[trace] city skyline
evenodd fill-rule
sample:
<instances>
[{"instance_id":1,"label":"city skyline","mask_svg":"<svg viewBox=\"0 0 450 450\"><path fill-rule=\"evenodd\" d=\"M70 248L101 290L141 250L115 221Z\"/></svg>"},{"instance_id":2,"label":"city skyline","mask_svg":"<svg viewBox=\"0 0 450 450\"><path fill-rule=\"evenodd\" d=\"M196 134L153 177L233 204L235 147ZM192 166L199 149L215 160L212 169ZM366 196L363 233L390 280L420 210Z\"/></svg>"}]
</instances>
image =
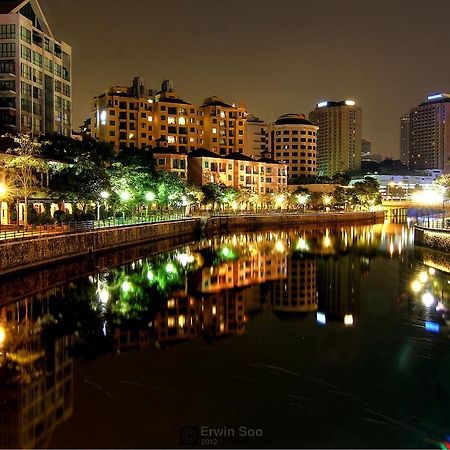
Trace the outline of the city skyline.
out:
<instances>
[{"instance_id":1,"label":"city skyline","mask_svg":"<svg viewBox=\"0 0 450 450\"><path fill-rule=\"evenodd\" d=\"M131 14L125 15L121 2L100 0L89 4L89 17L78 2L42 0L41 5L56 34L72 45L74 62L74 129L89 115L89 101L108 85L127 84L130 77L143 73L148 87L157 87L163 78L174 79L176 91L187 100L198 103L207 96L216 95L230 102L243 103L250 112L269 122L288 112L308 114L322 100L354 99L363 110L363 137L372 141L373 151L398 158L400 143L398 118L433 92L448 91L447 73L450 68L449 48L438 44L449 40L450 31L445 27L445 11L450 12L450 3L438 0L428 5L426 15L419 1L408 2L408 7L384 1L371 5L350 1L317 5L288 2L239 3L231 1L226 7L197 0L192 5L173 0L168 7L161 2L135 1ZM131 30L127 40L120 31ZM101 30L95 27L96 22L105 24ZM292 44L291 40L298 41L298 47ZM203 32L192 33L196 29Z\"/></svg>"}]
</instances>

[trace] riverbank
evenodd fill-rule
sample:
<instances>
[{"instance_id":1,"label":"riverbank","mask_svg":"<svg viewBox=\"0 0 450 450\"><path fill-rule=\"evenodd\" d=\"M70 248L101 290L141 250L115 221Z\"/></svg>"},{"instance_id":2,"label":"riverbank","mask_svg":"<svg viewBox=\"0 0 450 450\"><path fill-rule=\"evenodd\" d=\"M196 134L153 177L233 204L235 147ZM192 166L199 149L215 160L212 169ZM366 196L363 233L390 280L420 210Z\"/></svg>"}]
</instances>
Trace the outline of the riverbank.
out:
<instances>
[{"instance_id":1,"label":"riverbank","mask_svg":"<svg viewBox=\"0 0 450 450\"><path fill-rule=\"evenodd\" d=\"M441 229L424 227L419 225L414 225L414 239L415 245L432 249L448 253L450 250L450 230L446 229Z\"/></svg>"},{"instance_id":2,"label":"riverbank","mask_svg":"<svg viewBox=\"0 0 450 450\"><path fill-rule=\"evenodd\" d=\"M123 248L150 242L174 239L184 237L188 240L197 238L202 232L209 236L218 235L241 231L253 231L270 228L277 229L293 227L305 224L346 224L350 223L367 224L381 223L384 218L384 211L374 212L295 214L275 214L218 216L207 218L194 218L113 228L94 230L67 235L47 236L30 240L16 241L2 243L0 253L0 276L49 264L53 264L66 259Z\"/></svg>"}]
</instances>

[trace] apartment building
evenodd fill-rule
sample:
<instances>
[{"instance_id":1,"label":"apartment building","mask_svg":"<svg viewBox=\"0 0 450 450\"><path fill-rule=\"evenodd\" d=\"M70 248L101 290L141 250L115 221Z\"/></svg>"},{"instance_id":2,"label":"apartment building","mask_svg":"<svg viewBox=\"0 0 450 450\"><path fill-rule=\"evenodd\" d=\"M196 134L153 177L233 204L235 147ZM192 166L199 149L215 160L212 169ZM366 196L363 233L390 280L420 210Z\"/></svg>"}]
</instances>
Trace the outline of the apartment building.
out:
<instances>
[{"instance_id":1,"label":"apartment building","mask_svg":"<svg viewBox=\"0 0 450 450\"><path fill-rule=\"evenodd\" d=\"M416 107L410 110L410 132L409 155L409 167L416 170L427 169L440 169L450 174L450 94L439 93L428 96L427 100Z\"/></svg>"},{"instance_id":2,"label":"apartment building","mask_svg":"<svg viewBox=\"0 0 450 450\"><path fill-rule=\"evenodd\" d=\"M219 155L225 156L235 152L240 153L244 153L245 123L247 114L244 108L234 106L224 102L216 96L212 96L205 99L198 109L201 116L200 124L203 132L202 140L202 146Z\"/></svg>"},{"instance_id":3,"label":"apartment building","mask_svg":"<svg viewBox=\"0 0 450 450\"><path fill-rule=\"evenodd\" d=\"M56 39L43 13L37 0L26 0L24 1L0 1L0 122L1 132L14 131L31 132L36 134L59 133L70 137L72 128L72 66L71 47L66 43Z\"/></svg>"},{"instance_id":4,"label":"apartment building","mask_svg":"<svg viewBox=\"0 0 450 450\"><path fill-rule=\"evenodd\" d=\"M123 148L140 148L153 147L155 143L153 124L153 112L154 100L153 91L145 89L143 77L135 77L131 87L121 86L113 86L103 93L95 97L92 103L90 120L86 121L89 125L89 133L95 139L113 144L116 149Z\"/></svg>"},{"instance_id":5,"label":"apartment building","mask_svg":"<svg viewBox=\"0 0 450 450\"><path fill-rule=\"evenodd\" d=\"M310 121L319 128L317 135L317 174L323 176L332 176L336 173L340 172L355 171L361 168L362 113L362 109L352 100L345 100L343 101L325 101L318 103L314 111L310 112L309 117Z\"/></svg>"},{"instance_id":6,"label":"apartment building","mask_svg":"<svg viewBox=\"0 0 450 450\"><path fill-rule=\"evenodd\" d=\"M223 157L215 153L205 149L198 149L191 152L188 156L188 179L196 184L203 185L211 183L222 183L227 186L238 188L244 187L249 188L252 192L261 194L277 192L281 192L285 190L287 186L286 165L272 160L256 160L240 153L235 152Z\"/></svg>"},{"instance_id":7,"label":"apartment building","mask_svg":"<svg viewBox=\"0 0 450 450\"><path fill-rule=\"evenodd\" d=\"M269 125L270 153L274 160L285 163L287 167L289 183L304 182L316 176L316 155L317 135L318 127L314 125L301 114L286 114L281 116L273 123Z\"/></svg>"},{"instance_id":8,"label":"apartment building","mask_svg":"<svg viewBox=\"0 0 450 450\"><path fill-rule=\"evenodd\" d=\"M247 115L244 127L244 154L257 159L262 157L268 151L268 141L269 133L268 124L263 120L253 115Z\"/></svg>"},{"instance_id":9,"label":"apartment building","mask_svg":"<svg viewBox=\"0 0 450 450\"><path fill-rule=\"evenodd\" d=\"M169 172L174 173L183 179L187 179L187 155L184 153L180 153L174 148L169 146L166 139L161 138L156 140L157 146L151 149L150 152L153 158L154 164L156 170L163 170Z\"/></svg>"}]
</instances>

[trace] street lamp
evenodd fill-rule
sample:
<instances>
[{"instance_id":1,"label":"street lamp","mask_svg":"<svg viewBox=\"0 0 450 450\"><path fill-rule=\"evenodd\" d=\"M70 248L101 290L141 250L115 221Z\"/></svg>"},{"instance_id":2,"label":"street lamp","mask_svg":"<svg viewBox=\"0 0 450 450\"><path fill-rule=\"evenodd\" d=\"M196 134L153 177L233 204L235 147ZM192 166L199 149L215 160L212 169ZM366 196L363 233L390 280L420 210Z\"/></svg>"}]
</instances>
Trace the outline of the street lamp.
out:
<instances>
[{"instance_id":1,"label":"street lamp","mask_svg":"<svg viewBox=\"0 0 450 450\"><path fill-rule=\"evenodd\" d=\"M122 191L119 196L121 201L125 203L131 199L131 194L127 191ZM123 221L125 221L125 210L122 211L123 217Z\"/></svg>"},{"instance_id":2,"label":"street lamp","mask_svg":"<svg viewBox=\"0 0 450 450\"><path fill-rule=\"evenodd\" d=\"M306 209L306 205L308 201L309 197L309 195L307 194L298 194L297 196L297 200L299 204L303 206L304 211L304 213Z\"/></svg>"},{"instance_id":3,"label":"street lamp","mask_svg":"<svg viewBox=\"0 0 450 450\"><path fill-rule=\"evenodd\" d=\"M104 200L106 204L106 200L109 198L110 194L106 191L102 191L101 193L100 191L100 198ZM100 201L97 201L97 221L100 221Z\"/></svg>"},{"instance_id":4,"label":"street lamp","mask_svg":"<svg viewBox=\"0 0 450 450\"><path fill-rule=\"evenodd\" d=\"M8 189L5 183L1 182L3 183L0 183L0 232L1 230L3 215L2 201L1 200L7 195L8 191Z\"/></svg>"}]
</instances>

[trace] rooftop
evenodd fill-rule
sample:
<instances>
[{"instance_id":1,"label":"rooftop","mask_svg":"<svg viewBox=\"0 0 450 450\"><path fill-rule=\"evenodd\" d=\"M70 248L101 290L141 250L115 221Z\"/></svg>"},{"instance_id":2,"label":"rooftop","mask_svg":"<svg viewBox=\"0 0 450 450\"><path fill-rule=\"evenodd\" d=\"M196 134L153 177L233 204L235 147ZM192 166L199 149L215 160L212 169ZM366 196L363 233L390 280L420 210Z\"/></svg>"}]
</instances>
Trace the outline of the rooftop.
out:
<instances>
[{"instance_id":1,"label":"rooftop","mask_svg":"<svg viewBox=\"0 0 450 450\"><path fill-rule=\"evenodd\" d=\"M211 158L222 158L222 156L218 154L203 148L199 148L190 152L188 155L189 158L208 157Z\"/></svg>"},{"instance_id":2,"label":"rooftop","mask_svg":"<svg viewBox=\"0 0 450 450\"><path fill-rule=\"evenodd\" d=\"M286 114L281 116L275 121L275 125L314 125L302 115L298 114Z\"/></svg>"}]
</instances>

